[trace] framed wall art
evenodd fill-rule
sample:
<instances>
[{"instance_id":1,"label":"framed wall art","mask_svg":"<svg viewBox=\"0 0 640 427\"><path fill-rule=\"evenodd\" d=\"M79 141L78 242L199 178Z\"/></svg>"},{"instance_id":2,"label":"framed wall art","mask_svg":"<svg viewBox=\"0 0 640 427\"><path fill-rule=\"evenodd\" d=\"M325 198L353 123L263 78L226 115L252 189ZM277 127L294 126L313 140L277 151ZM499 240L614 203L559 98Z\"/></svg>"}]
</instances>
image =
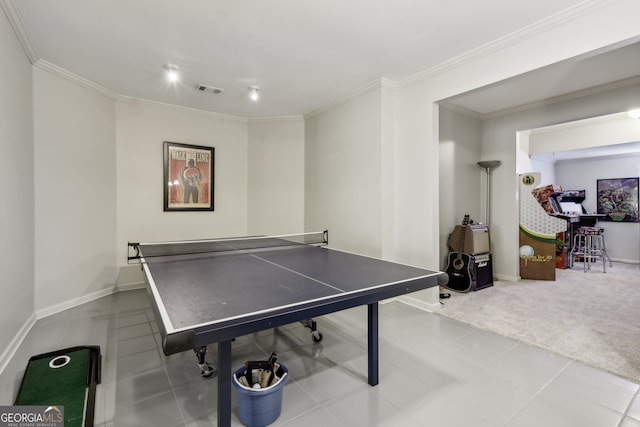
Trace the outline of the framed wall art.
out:
<instances>
[{"instance_id":1,"label":"framed wall art","mask_svg":"<svg viewBox=\"0 0 640 427\"><path fill-rule=\"evenodd\" d=\"M214 211L214 148L164 141L164 174L163 179L164 193L164 211Z\"/></svg>"},{"instance_id":2,"label":"framed wall art","mask_svg":"<svg viewBox=\"0 0 640 427\"><path fill-rule=\"evenodd\" d=\"M627 178L603 179L597 180L597 214L605 214L604 221L627 222L638 222L639 177Z\"/></svg>"}]
</instances>

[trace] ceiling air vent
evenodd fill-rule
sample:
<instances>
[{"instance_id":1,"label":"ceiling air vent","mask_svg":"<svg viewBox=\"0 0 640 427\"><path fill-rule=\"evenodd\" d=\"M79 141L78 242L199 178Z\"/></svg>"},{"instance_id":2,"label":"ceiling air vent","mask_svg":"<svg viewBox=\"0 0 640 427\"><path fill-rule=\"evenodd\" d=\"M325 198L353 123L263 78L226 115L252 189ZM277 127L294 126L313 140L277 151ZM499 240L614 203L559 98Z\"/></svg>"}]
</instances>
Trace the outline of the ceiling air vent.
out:
<instances>
[{"instance_id":1,"label":"ceiling air vent","mask_svg":"<svg viewBox=\"0 0 640 427\"><path fill-rule=\"evenodd\" d=\"M201 92L209 92L215 94L220 94L223 90L224 89L217 88L215 87L202 84L197 84L196 89L197 90Z\"/></svg>"}]
</instances>

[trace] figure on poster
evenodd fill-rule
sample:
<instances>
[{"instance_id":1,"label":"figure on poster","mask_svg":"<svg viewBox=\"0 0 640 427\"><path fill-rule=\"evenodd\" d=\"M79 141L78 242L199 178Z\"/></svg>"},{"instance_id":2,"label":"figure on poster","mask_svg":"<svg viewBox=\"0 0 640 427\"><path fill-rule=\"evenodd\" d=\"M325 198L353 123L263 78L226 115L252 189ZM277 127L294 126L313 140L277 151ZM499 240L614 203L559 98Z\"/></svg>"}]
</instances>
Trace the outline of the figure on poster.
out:
<instances>
[{"instance_id":1,"label":"figure on poster","mask_svg":"<svg viewBox=\"0 0 640 427\"><path fill-rule=\"evenodd\" d=\"M199 168L195 164L195 159L189 159L187 165L183 168L181 176L182 183L184 187L184 203L198 203L199 199L199 187L202 180L202 174Z\"/></svg>"}]
</instances>

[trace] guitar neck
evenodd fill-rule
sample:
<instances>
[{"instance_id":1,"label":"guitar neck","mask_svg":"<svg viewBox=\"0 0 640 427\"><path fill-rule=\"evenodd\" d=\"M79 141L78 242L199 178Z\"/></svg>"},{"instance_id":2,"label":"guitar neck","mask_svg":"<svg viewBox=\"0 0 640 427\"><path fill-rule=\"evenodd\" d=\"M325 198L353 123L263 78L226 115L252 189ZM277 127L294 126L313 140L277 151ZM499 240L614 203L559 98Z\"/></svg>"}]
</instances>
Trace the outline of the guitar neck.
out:
<instances>
[{"instance_id":1,"label":"guitar neck","mask_svg":"<svg viewBox=\"0 0 640 427\"><path fill-rule=\"evenodd\" d=\"M457 257L459 261L462 257L462 254L464 251L465 235L466 231L466 227L469 223L469 215L465 215L465 216L462 223L460 231L460 240L458 248L458 253Z\"/></svg>"},{"instance_id":2,"label":"guitar neck","mask_svg":"<svg viewBox=\"0 0 640 427\"><path fill-rule=\"evenodd\" d=\"M457 257L459 261L462 257L462 253L464 252L464 248L465 234L466 225L462 225L461 228L460 239L458 248L458 252Z\"/></svg>"}]
</instances>

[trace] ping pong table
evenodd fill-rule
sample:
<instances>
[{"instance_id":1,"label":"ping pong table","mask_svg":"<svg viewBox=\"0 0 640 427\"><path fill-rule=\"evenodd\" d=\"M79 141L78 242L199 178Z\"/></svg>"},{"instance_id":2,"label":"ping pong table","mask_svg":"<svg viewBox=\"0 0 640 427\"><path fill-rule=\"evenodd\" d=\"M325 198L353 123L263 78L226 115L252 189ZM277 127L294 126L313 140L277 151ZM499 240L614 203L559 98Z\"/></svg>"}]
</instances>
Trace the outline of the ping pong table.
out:
<instances>
[{"instance_id":1,"label":"ping pong table","mask_svg":"<svg viewBox=\"0 0 640 427\"><path fill-rule=\"evenodd\" d=\"M135 255L128 257L141 263L162 339L163 352L167 355L190 350L196 351L203 376L211 373L204 360L207 345L217 343L218 377L218 426L231 426L231 349L233 338L256 332L362 305L368 305L368 383L373 386L378 385L378 302L383 300L446 283L446 274L439 272L330 249L326 232L286 236L148 243L129 243L129 248L135 250ZM321 339L316 333L313 340Z\"/></svg>"}]
</instances>

